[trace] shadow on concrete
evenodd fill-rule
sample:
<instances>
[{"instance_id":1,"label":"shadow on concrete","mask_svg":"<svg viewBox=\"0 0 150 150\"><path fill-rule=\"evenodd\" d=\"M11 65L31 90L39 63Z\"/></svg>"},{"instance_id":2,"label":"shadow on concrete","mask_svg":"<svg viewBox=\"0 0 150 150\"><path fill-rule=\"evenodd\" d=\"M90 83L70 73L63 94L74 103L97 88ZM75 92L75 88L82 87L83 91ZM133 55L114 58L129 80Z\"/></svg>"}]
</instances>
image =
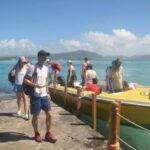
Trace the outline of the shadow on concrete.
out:
<instances>
[{"instance_id":1,"label":"shadow on concrete","mask_svg":"<svg viewBox=\"0 0 150 150\"><path fill-rule=\"evenodd\" d=\"M77 123L70 123L70 125L77 126L83 125L87 125L88 126L87 124L83 123L79 123L81 122Z\"/></svg>"},{"instance_id":2,"label":"shadow on concrete","mask_svg":"<svg viewBox=\"0 0 150 150\"><path fill-rule=\"evenodd\" d=\"M18 118L25 119L21 116L19 116L15 113L11 113L7 112L9 113L0 113L0 116L5 116Z\"/></svg>"},{"instance_id":3,"label":"shadow on concrete","mask_svg":"<svg viewBox=\"0 0 150 150\"><path fill-rule=\"evenodd\" d=\"M8 113L0 113L0 116L5 116L12 117L16 117L16 113L12 113L6 112Z\"/></svg>"},{"instance_id":4,"label":"shadow on concrete","mask_svg":"<svg viewBox=\"0 0 150 150\"><path fill-rule=\"evenodd\" d=\"M87 137L88 140L108 140L104 137L93 136L91 137Z\"/></svg>"},{"instance_id":5,"label":"shadow on concrete","mask_svg":"<svg viewBox=\"0 0 150 150\"><path fill-rule=\"evenodd\" d=\"M33 140L33 138L29 137L26 135L22 133L14 132L0 132L0 142L14 142L12 141L16 142L14 141L27 140Z\"/></svg>"},{"instance_id":6,"label":"shadow on concrete","mask_svg":"<svg viewBox=\"0 0 150 150\"><path fill-rule=\"evenodd\" d=\"M92 149L97 150L107 150L106 143L104 145L104 141L106 141L106 138L102 137L94 136L90 137L88 137L86 138L90 141L86 143L83 144L86 146Z\"/></svg>"}]
</instances>

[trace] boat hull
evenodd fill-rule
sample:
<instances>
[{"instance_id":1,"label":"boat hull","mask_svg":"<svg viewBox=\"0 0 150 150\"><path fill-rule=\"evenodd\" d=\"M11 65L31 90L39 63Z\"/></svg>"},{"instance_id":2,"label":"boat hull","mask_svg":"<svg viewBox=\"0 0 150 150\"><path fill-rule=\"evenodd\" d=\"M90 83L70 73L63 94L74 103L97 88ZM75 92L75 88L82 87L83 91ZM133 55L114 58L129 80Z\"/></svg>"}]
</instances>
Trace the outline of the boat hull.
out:
<instances>
[{"instance_id":1,"label":"boat hull","mask_svg":"<svg viewBox=\"0 0 150 150\"><path fill-rule=\"evenodd\" d=\"M121 138L131 145L135 148L138 149L147 150L147 148L150 148L149 139L150 141L150 134L148 134L144 131L140 129L139 129L132 125L126 122L125 120L121 119ZM131 104L126 102L121 104L121 115L138 124L149 129L150 129L150 118L149 116L150 112L150 108L149 106L139 105ZM102 98L98 98L96 102L97 106L97 130L105 136L108 137L109 132L108 123L109 118L111 111L112 105L112 101L106 100ZM60 105L64 106L64 105L70 110L71 110L75 111L77 106L77 94L74 92L65 94L63 90L58 89L54 89L51 87L49 91L53 101ZM87 123L87 124L91 124L91 115L92 110L91 103L91 98L87 97L83 97L81 100L81 116L80 114L81 119ZM129 148L122 144L123 149L127 149Z\"/></svg>"}]
</instances>

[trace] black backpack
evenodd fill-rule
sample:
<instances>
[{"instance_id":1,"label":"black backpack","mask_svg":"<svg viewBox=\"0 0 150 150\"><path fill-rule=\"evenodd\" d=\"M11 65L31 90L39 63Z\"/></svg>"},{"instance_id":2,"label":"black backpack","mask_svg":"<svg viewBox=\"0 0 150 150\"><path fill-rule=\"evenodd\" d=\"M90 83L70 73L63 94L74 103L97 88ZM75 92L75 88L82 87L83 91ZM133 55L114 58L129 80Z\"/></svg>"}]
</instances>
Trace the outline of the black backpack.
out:
<instances>
[{"instance_id":1,"label":"black backpack","mask_svg":"<svg viewBox=\"0 0 150 150\"><path fill-rule=\"evenodd\" d=\"M30 96L30 97L34 96L34 87L30 85L26 84L28 83L23 82L23 90L25 94ZM32 80L36 74L36 71L37 67L35 67L32 77L30 77L27 75L26 74L24 78L29 80L32 81Z\"/></svg>"},{"instance_id":2,"label":"black backpack","mask_svg":"<svg viewBox=\"0 0 150 150\"><path fill-rule=\"evenodd\" d=\"M32 96L34 93L34 88L30 85L26 84L28 83L23 82L23 90L26 95ZM32 77L29 78L27 75L23 78L25 78L31 81L31 79Z\"/></svg>"},{"instance_id":3,"label":"black backpack","mask_svg":"<svg viewBox=\"0 0 150 150\"><path fill-rule=\"evenodd\" d=\"M65 86L66 84L66 82L64 76L58 76L57 78L58 84L62 85L60 86Z\"/></svg>"},{"instance_id":4,"label":"black backpack","mask_svg":"<svg viewBox=\"0 0 150 150\"><path fill-rule=\"evenodd\" d=\"M15 82L15 75L16 74L12 75L13 68L8 74L8 79L10 83L14 84Z\"/></svg>"}]
</instances>

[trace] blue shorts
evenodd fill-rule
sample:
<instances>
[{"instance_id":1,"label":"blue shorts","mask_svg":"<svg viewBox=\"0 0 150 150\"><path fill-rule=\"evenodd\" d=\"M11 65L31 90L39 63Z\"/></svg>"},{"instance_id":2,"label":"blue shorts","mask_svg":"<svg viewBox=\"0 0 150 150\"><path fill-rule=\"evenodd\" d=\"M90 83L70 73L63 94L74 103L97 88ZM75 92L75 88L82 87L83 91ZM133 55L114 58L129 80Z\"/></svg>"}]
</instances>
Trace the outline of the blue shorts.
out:
<instances>
[{"instance_id":1,"label":"blue shorts","mask_svg":"<svg viewBox=\"0 0 150 150\"><path fill-rule=\"evenodd\" d=\"M31 106L30 104L31 108L31 113L32 115L36 115L36 114L40 113L41 109L45 111L46 112L50 111L51 110L51 106L50 101L47 96L43 97L32 97L31 100Z\"/></svg>"},{"instance_id":2,"label":"blue shorts","mask_svg":"<svg viewBox=\"0 0 150 150\"><path fill-rule=\"evenodd\" d=\"M23 86L21 85L15 84L13 90L15 93L19 92L23 92Z\"/></svg>"}]
</instances>

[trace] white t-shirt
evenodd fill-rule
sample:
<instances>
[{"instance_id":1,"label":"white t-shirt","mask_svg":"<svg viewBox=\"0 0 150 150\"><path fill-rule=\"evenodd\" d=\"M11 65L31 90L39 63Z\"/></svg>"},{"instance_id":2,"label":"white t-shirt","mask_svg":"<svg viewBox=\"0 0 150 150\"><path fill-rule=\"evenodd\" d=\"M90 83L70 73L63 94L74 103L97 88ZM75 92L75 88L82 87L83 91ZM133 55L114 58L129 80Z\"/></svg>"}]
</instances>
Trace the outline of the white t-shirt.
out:
<instances>
[{"instance_id":1,"label":"white t-shirt","mask_svg":"<svg viewBox=\"0 0 150 150\"><path fill-rule=\"evenodd\" d=\"M24 84L23 83L24 77L26 75L27 71L27 67L25 64L22 69L19 70L17 67L16 71L15 80L15 84L20 85Z\"/></svg>"},{"instance_id":2,"label":"white t-shirt","mask_svg":"<svg viewBox=\"0 0 150 150\"><path fill-rule=\"evenodd\" d=\"M42 68L39 68L37 65L36 72L36 80L37 84L41 85L42 86L46 85L46 84L49 80L50 76L49 78L49 71L47 66L46 68L45 64ZM48 93L47 92L46 87L42 87L44 88L35 88L34 95L38 97L42 97L47 96Z\"/></svg>"},{"instance_id":3,"label":"white t-shirt","mask_svg":"<svg viewBox=\"0 0 150 150\"><path fill-rule=\"evenodd\" d=\"M87 84L88 83L93 83L92 79L94 78L98 78L97 73L96 74L95 70L87 70L86 73L86 80L85 78Z\"/></svg>"}]
</instances>

